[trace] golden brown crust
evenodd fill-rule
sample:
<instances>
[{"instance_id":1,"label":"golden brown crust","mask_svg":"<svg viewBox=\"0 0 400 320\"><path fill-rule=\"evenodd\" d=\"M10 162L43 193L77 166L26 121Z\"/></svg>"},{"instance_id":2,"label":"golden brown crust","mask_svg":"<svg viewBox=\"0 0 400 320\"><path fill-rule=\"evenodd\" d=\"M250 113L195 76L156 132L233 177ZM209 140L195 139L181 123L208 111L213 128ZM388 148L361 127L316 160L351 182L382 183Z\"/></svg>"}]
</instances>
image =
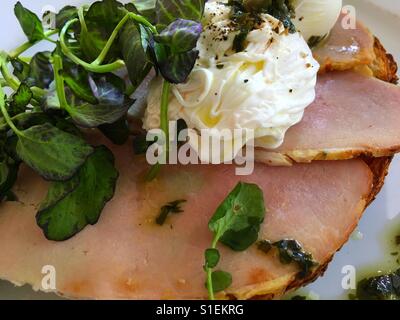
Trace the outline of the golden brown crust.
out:
<instances>
[{"instance_id":1,"label":"golden brown crust","mask_svg":"<svg viewBox=\"0 0 400 320\"><path fill-rule=\"evenodd\" d=\"M268 300L280 298L285 294L289 292L297 289L314 281L318 278L323 275L332 259L334 255L325 261L306 278L302 279L298 279L295 274L290 274L271 281L243 288L227 295L222 295L218 298L239 299L264 299ZM361 218L363 212L374 199L381 189L388 171L392 158L392 157L371 158L365 157L364 160L369 167L373 175L373 185L370 193L367 198L361 200L358 209ZM357 223L350 229L355 230ZM346 238L349 239L351 235L350 231ZM340 251L341 247L337 250Z\"/></svg>"},{"instance_id":2,"label":"golden brown crust","mask_svg":"<svg viewBox=\"0 0 400 320\"><path fill-rule=\"evenodd\" d=\"M374 48L375 55L376 57L372 64L369 65L369 66L373 73L375 77L384 81L392 83L397 84L398 80L399 80L397 74L398 68L397 64L394 59L394 58L391 54L387 53L385 49L377 37L375 37Z\"/></svg>"},{"instance_id":3,"label":"golden brown crust","mask_svg":"<svg viewBox=\"0 0 400 320\"><path fill-rule=\"evenodd\" d=\"M218 298L225 299L237 299L241 300L250 299L262 299L266 300L277 299L288 293L308 284L311 283L324 274L329 264L333 258L334 254L325 261L319 265L317 269L316 269L305 278L298 278L296 273L289 274L273 280L266 282L241 288L232 293L218 296ZM361 199L356 210L357 210L360 219L371 198L377 189L373 187L373 191L367 198ZM357 227L359 221L356 221L346 236L346 240L343 245L347 242L355 228ZM378 176L386 176L381 172L377 172L377 180L382 179ZM337 250L340 251L341 247Z\"/></svg>"},{"instance_id":4,"label":"golden brown crust","mask_svg":"<svg viewBox=\"0 0 400 320\"><path fill-rule=\"evenodd\" d=\"M368 200L368 205L373 201L382 188L390 166L393 157L369 158L364 158L364 160L370 168L373 174L374 179L373 180L373 188L371 192L370 196Z\"/></svg>"},{"instance_id":5,"label":"golden brown crust","mask_svg":"<svg viewBox=\"0 0 400 320\"><path fill-rule=\"evenodd\" d=\"M313 161L324 161L347 160L361 157L368 158L390 157L399 152L400 150L400 144L390 148L377 150L377 149L364 148L360 149L336 149L314 150L295 150L285 153L281 153L260 149L256 149L255 153L256 161L262 163L272 166L290 166L294 163L310 163Z\"/></svg>"}]
</instances>

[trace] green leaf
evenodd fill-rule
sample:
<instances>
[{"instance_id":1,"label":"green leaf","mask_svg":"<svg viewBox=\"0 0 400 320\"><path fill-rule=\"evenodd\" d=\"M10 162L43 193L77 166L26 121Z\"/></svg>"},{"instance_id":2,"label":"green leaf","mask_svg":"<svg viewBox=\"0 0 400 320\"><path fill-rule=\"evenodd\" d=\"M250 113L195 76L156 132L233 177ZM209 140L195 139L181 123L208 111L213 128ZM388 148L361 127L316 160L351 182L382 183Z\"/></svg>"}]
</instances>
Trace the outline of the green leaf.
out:
<instances>
[{"instance_id":1,"label":"green leaf","mask_svg":"<svg viewBox=\"0 0 400 320\"><path fill-rule=\"evenodd\" d=\"M98 102L97 104L85 103L78 105L71 104L67 109L68 112L75 123L81 126L90 128L105 124L111 124L115 122L125 115L133 102L129 97L125 96L121 90L108 80L107 76L101 76L100 78L96 79L89 78L91 88L93 95Z\"/></svg>"},{"instance_id":2,"label":"green leaf","mask_svg":"<svg viewBox=\"0 0 400 320\"><path fill-rule=\"evenodd\" d=\"M167 0L157 0L156 5L157 22L161 25L166 26L172 22L179 18L183 19L196 21L200 22L202 18L204 12L205 0L173 0L175 1Z\"/></svg>"},{"instance_id":3,"label":"green leaf","mask_svg":"<svg viewBox=\"0 0 400 320\"><path fill-rule=\"evenodd\" d=\"M210 248L205 250L205 267L208 268L214 268L218 265L220 258L220 254L218 250L214 248Z\"/></svg>"},{"instance_id":4,"label":"green leaf","mask_svg":"<svg viewBox=\"0 0 400 320\"><path fill-rule=\"evenodd\" d=\"M63 131L71 134L78 137L83 138L85 137L79 128L75 126L71 119L66 119L62 117L54 117L51 119L51 123L59 129Z\"/></svg>"},{"instance_id":5,"label":"green leaf","mask_svg":"<svg viewBox=\"0 0 400 320\"><path fill-rule=\"evenodd\" d=\"M81 20L81 32L79 36L80 44L83 54L90 60L95 60L101 52L114 29L120 21L126 15L126 10L120 2L113 0L104 0L102 1L98 1L92 4L84 17L84 24ZM107 62L118 54L118 46L114 43L107 56Z\"/></svg>"},{"instance_id":6,"label":"green leaf","mask_svg":"<svg viewBox=\"0 0 400 320\"><path fill-rule=\"evenodd\" d=\"M147 141L147 133L142 133L138 135L136 135L133 139L133 148L134 152L136 155L145 154L150 146L155 142L156 142L156 139L153 140L155 141Z\"/></svg>"},{"instance_id":7,"label":"green leaf","mask_svg":"<svg viewBox=\"0 0 400 320\"><path fill-rule=\"evenodd\" d=\"M154 40L157 41L153 46L157 62L157 66L163 77L172 83L181 83L185 81L192 70L198 56L198 51L195 49L197 41L200 36L202 29L201 24L194 21L179 19L172 23L158 35L154 36Z\"/></svg>"},{"instance_id":8,"label":"green leaf","mask_svg":"<svg viewBox=\"0 0 400 320\"><path fill-rule=\"evenodd\" d=\"M93 152L93 148L82 139L71 134L63 131L47 123L41 125L37 125L25 130L18 132L18 142L16 147L16 151L19 157L29 166L37 172L44 178L48 180L63 181L71 178L83 164L88 156Z\"/></svg>"},{"instance_id":9,"label":"green leaf","mask_svg":"<svg viewBox=\"0 0 400 320\"><path fill-rule=\"evenodd\" d=\"M69 179L69 180L58 182L52 182L49 188L45 199L40 203L39 213L47 210L58 204L62 200L75 190L76 190L80 183L79 176L78 174Z\"/></svg>"},{"instance_id":10,"label":"green leaf","mask_svg":"<svg viewBox=\"0 0 400 320\"><path fill-rule=\"evenodd\" d=\"M26 82L30 87L34 86L46 89L48 88L50 84L54 79L54 74L52 65L50 61L51 56L50 52L44 51L46 52L40 52L34 55L31 60L29 66L29 73L27 79L25 79Z\"/></svg>"},{"instance_id":11,"label":"green leaf","mask_svg":"<svg viewBox=\"0 0 400 320\"><path fill-rule=\"evenodd\" d=\"M47 51L37 53L33 56L29 64L26 63L19 59L15 59L11 60L12 65L14 68L13 74L21 81L26 83L30 87L34 86L46 89L48 88L50 84L54 79L53 67L50 61L51 53Z\"/></svg>"},{"instance_id":12,"label":"green leaf","mask_svg":"<svg viewBox=\"0 0 400 320\"><path fill-rule=\"evenodd\" d=\"M17 2L14 9L14 12L25 34L28 38L30 42L35 42L41 40L45 37L43 27L41 22L37 15L25 8L23 6L20 2Z\"/></svg>"},{"instance_id":13,"label":"green leaf","mask_svg":"<svg viewBox=\"0 0 400 320\"><path fill-rule=\"evenodd\" d=\"M189 20L178 19L173 22L159 34L154 36L154 40L169 47L173 54L178 53L183 53L191 50L195 48L198 40L202 31L202 27L201 23Z\"/></svg>"},{"instance_id":14,"label":"green leaf","mask_svg":"<svg viewBox=\"0 0 400 320\"><path fill-rule=\"evenodd\" d=\"M92 104L94 104L98 103L97 99L94 97L88 82L86 82L84 78L74 78L74 77L67 74L65 74L64 77L65 84L69 87L75 96L82 100L84 100Z\"/></svg>"},{"instance_id":15,"label":"green leaf","mask_svg":"<svg viewBox=\"0 0 400 320\"><path fill-rule=\"evenodd\" d=\"M15 162L20 163L21 161L17 154L16 153L16 146L18 141L18 137L14 134L11 135L7 134L7 137L5 141L4 150L3 152L11 159L13 159Z\"/></svg>"},{"instance_id":16,"label":"green leaf","mask_svg":"<svg viewBox=\"0 0 400 320\"><path fill-rule=\"evenodd\" d=\"M130 81L135 87L140 85L152 67L152 62L147 51L148 45L148 31L144 27L138 26L132 21L128 21L120 32L119 45L121 49L122 55L127 68Z\"/></svg>"},{"instance_id":17,"label":"green leaf","mask_svg":"<svg viewBox=\"0 0 400 320\"><path fill-rule=\"evenodd\" d=\"M241 251L245 250L253 244L257 239L260 226L264 220L266 210L264 204L263 191L256 185L239 182L233 190L221 204L217 209L214 215L209 222L209 229L214 232L219 241L236 251Z\"/></svg>"},{"instance_id":18,"label":"green leaf","mask_svg":"<svg viewBox=\"0 0 400 320\"><path fill-rule=\"evenodd\" d=\"M223 271L216 271L212 272L212 280L213 290L215 293L220 292L224 290L229 287L232 283L232 276L230 273Z\"/></svg>"},{"instance_id":19,"label":"green leaf","mask_svg":"<svg viewBox=\"0 0 400 320\"><path fill-rule=\"evenodd\" d=\"M185 200L177 200L167 204L160 209L160 212L157 218L156 219L156 223L161 226L164 224L169 214L173 213L174 214L183 212L183 211L180 206L183 203L187 201Z\"/></svg>"},{"instance_id":20,"label":"green leaf","mask_svg":"<svg viewBox=\"0 0 400 320\"><path fill-rule=\"evenodd\" d=\"M118 176L118 172L114 166L114 158L111 152L105 147L101 146L96 148L95 152L89 157L84 165L79 171L76 176L71 179L74 181L59 182L55 182L50 185L49 191L36 216L37 222L44 232L46 238L50 240L61 241L67 240L82 230L89 224L93 225L97 222L104 207L109 200L113 197L116 183Z\"/></svg>"},{"instance_id":21,"label":"green leaf","mask_svg":"<svg viewBox=\"0 0 400 320\"><path fill-rule=\"evenodd\" d=\"M0 163L0 201L2 201L9 193L17 179L19 165L20 164L9 158L7 158L7 159L1 162Z\"/></svg>"},{"instance_id":22,"label":"green leaf","mask_svg":"<svg viewBox=\"0 0 400 320\"><path fill-rule=\"evenodd\" d=\"M33 94L30 88L25 83L21 83L17 91L12 95L11 100L9 104L9 108L8 108L10 116L13 116L20 113L25 112L26 108L30 102L33 96Z\"/></svg>"},{"instance_id":23,"label":"green leaf","mask_svg":"<svg viewBox=\"0 0 400 320\"><path fill-rule=\"evenodd\" d=\"M101 0L103 1L98 1L92 4L89 9L85 15L85 19L88 25L92 25L103 32L110 35L116 26L125 15L126 11L123 5L119 2L115 0Z\"/></svg>"},{"instance_id":24,"label":"green leaf","mask_svg":"<svg viewBox=\"0 0 400 320\"><path fill-rule=\"evenodd\" d=\"M85 56L87 60L94 60L98 57L102 50L105 46L107 41L107 36L102 34L97 31L88 29L84 27L81 27L80 38L79 37L81 50ZM110 50L107 56L106 62L107 61L111 60L110 54L111 50Z\"/></svg>"},{"instance_id":25,"label":"green leaf","mask_svg":"<svg viewBox=\"0 0 400 320\"><path fill-rule=\"evenodd\" d=\"M156 17L156 0L134 0L133 3L140 14L146 17L149 21L153 23L155 21Z\"/></svg>"},{"instance_id":26,"label":"green leaf","mask_svg":"<svg viewBox=\"0 0 400 320\"><path fill-rule=\"evenodd\" d=\"M115 144L119 145L123 145L128 140L130 133L126 116L124 116L115 122L110 124L104 124L99 126L98 128L109 140Z\"/></svg>"},{"instance_id":27,"label":"green leaf","mask_svg":"<svg viewBox=\"0 0 400 320\"><path fill-rule=\"evenodd\" d=\"M185 82L188 76L193 69L195 63L198 56L198 50L192 50L188 52L175 54L168 52L167 47L163 45L157 45L155 49L157 61L157 66L159 70L163 77L171 83L177 84Z\"/></svg>"},{"instance_id":28,"label":"green leaf","mask_svg":"<svg viewBox=\"0 0 400 320\"><path fill-rule=\"evenodd\" d=\"M81 131L69 120L53 115L39 111L32 112L27 112L21 113L11 118L11 119L14 124L18 129L23 130L27 129L33 126L49 123L55 126L59 129L66 132L79 137L83 137ZM8 131L9 127L7 123L4 118L0 118L0 131Z\"/></svg>"},{"instance_id":29,"label":"green leaf","mask_svg":"<svg viewBox=\"0 0 400 320\"><path fill-rule=\"evenodd\" d=\"M17 179L19 167L20 163L5 155L3 159L0 163L0 201L1 201L5 198L6 198Z\"/></svg>"},{"instance_id":30,"label":"green leaf","mask_svg":"<svg viewBox=\"0 0 400 320\"><path fill-rule=\"evenodd\" d=\"M63 62L63 70L62 74L66 85L70 88L75 96L92 104L98 103L97 99L94 96L90 86L90 80L89 82L90 75L82 66L77 65L67 58L64 57Z\"/></svg>"},{"instance_id":31,"label":"green leaf","mask_svg":"<svg viewBox=\"0 0 400 320\"><path fill-rule=\"evenodd\" d=\"M28 66L30 65L25 62L17 58L11 60L11 63L13 67L13 75L17 77L20 81L24 81L29 75L30 67Z\"/></svg>"},{"instance_id":32,"label":"green leaf","mask_svg":"<svg viewBox=\"0 0 400 320\"><path fill-rule=\"evenodd\" d=\"M17 179L20 162L17 158L16 160L9 154L14 152L14 145L11 141L10 136L3 132L4 133L0 133L0 201L8 199L12 188Z\"/></svg>"},{"instance_id":33,"label":"green leaf","mask_svg":"<svg viewBox=\"0 0 400 320\"><path fill-rule=\"evenodd\" d=\"M78 11L76 7L68 5L61 9L56 15L56 27L57 29L61 29L68 21L73 19L77 17L78 15Z\"/></svg>"}]
</instances>

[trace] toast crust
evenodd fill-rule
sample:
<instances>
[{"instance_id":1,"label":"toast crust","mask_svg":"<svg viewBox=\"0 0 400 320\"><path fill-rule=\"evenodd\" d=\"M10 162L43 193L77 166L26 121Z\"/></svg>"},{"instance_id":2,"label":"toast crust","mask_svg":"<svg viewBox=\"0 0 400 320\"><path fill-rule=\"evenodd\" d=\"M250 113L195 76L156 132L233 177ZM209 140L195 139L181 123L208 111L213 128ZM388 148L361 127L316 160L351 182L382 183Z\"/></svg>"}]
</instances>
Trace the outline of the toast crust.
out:
<instances>
[{"instance_id":1,"label":"toast crust","mask_svg":"<svg viewBox=\"0 0 400 320\"><path fill-rule=\"evenodd\" d=\"M298 289L303 286L313 282L318 278L323 275L334 256L334 254L316 269L307 277L303 279L298 279L295 274L291 274L266 282L241 288L233 292L220 294L219 298L224 299L236 299L240 300L255 299L271 300L280 298L284 295L290 292ZM382 187L393 157L370 158L366 157L363 159L369 167L373 175L373 185L370 193L366 198L361 199L356 210L361 218L364 211L375 198L380 191ZM346 236L347 240L343 245L348 241L352 233L359 223L357 222ZM337 250L340 251L341 247Z\"/></svg>"}]
</instances>

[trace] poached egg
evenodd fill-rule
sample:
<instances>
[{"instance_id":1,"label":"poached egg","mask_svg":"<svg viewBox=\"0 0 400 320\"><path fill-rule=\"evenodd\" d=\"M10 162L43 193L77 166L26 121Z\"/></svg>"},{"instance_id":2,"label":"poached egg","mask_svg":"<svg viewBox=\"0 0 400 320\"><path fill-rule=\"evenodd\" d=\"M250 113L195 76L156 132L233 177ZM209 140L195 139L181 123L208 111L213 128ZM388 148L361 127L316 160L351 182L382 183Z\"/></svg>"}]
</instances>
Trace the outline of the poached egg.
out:
<instances>
[{"instance_id":1,"label":"poached egg","mask_svg":"<svg viewBox=\"0 0 400 320\"><path fill-rule=\"evenodd\" d=\"M335 24L340 14L342 7L342 0L293 0L293 4L296 16L293 21L297 29L307 41L312 37L323 37L327 35Z\"/></svg>"},{"instance_id":2,"label":"poached egg","mask_svg":"<svg viewBox=\"0 0 400 320\"><path fill-rule=\"evenodd\" d=\"M319 66L301 33L289 33L280 21L267 14L261 14L262 23L247 35L244 50L240 52L233 51L233 44L235 37L239 32L230 19L231 7L222 2L208 1L205 7L203 30L197 44L199 57L195 66L185 83L172 86L169 105L169 120L176 120L182 118L191 130L189 134L189 142L196 151L203 162L226 162L232 160L246 143L259 147L268 148L277 148L282 144L287 129L301 121L305 108L315 100L315 88ZM160 128L160 106L162 87L162 79L158 77L151 82L143 123L146 130ZM200 138L202 130L208 130L208 134L217 139L227 139L221 132L227 130L243 129L243 134L232 134L231 141L224 141L224 147L219 155L211 154L207 148L201 148ZM251 129L252 135L244 134Z\"/></svg>"}]
</instances>

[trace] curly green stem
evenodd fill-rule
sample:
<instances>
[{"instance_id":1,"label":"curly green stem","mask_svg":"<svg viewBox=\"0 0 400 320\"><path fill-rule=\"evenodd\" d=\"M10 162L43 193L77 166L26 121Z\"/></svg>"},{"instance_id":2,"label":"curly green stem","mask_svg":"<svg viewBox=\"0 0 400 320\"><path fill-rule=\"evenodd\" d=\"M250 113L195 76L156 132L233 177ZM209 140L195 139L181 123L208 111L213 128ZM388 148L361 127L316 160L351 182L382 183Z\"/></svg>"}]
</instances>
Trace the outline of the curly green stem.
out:
<instances>
[{"instance_id":1,"label":"curly green stem","mask_svg":"<svg viewBox=\"0 0 400 320\"><path fill-rule=\"evenodd\" d=\"M137 87L137 86L132 85L134 84L129 84L126 89L125 92L126 95L129 96L130 96L136 91Z\"/></svg>"},{"instance_id":2,"label":"curly green stem","mask_svg":"<svg viewBox=\"0 0 400 320\"><path fill-rule=\"evenodd\" d=\"M2 74L4 78L2 82L2 86L5 87L5 86L9 87L15 91L18 90L19 87L21 83L20 82L14 75L12 75L6 63L2 63L0 67L1 71ZM31 90L33 94L35 100L36 100L40 101L45 94L46 94L46 90L43 89L38 87L31 87Z\"/></svg>"},{"instance_id":3,"label":"curly green stem","mask_svg":"<svg viewBox=\"0 0 400 320\"><path fill-rule=\"evenodd\" d=\"M56 90L58 98L60 103L60 107L63 109L67 109L68 107L68 103L66 97L64 86L64 79L62 75L61 74L63 68L63 64L62 59L59 55L55 54L53 57L54 77L56 86Z\"/></svg>"},{"instance_id":4,"label":"curly green stem","mask_svg":"<svg viewBox=\"0 0 400 320\"><path fill-rule=\"evenodd\" d=\"M168 159L169 147L169 124L168 109L169 99L170 87L170 83L166 80L164 80L163 84L161 101L160 116L160 127L163 132L164 132L165 138L165 149L164 153L166 160Z\"/></svg>"},{"instance_id":5,"label":"curly green stem","mask_svg":"<svg viewBox=\"0 0 400 320\"><path fill-rule=\"evenodd\" d=\"M60 35L60 39L61 47L64 53L73 61L78 64L82 66L87 70L93 72L99 73L103 73L115 71L125 66L124 62L121 60L117 60L111 64L102 65L107 55L119 33L122 28L126 23L130 19L131 19L149 28L152 32L156 34L158 29L153 25L144 17L131 12L126 13L126 14L114 29L111 35L103 49L99 55L92 63L88 63L84 61L72 53L65 41L65 36L68 31L69 27L73 24L79 21L82 29L88 32L87 26L84 17L84 9L80 8L78 12L78 19L73 19L68 22L62 29Z\"/></svg>"},{"instance_id":6,"label":"curly green stem","mask_svg":"<svg viewBox=\"0 0 400 320\"><path fill-rule=\"evenodd\" d=\"M60 36L60 43L63 53L75 63L84 67L87 71L97 73L107 73L115 71L120 69L124 67L125 63L121 60L117 60L112 63L104 65L95 65L86 62L81 59L72 53L65 41L65 36L68 31L69 27L73 24L79 21L78 19L72 19L64 25L61 31Z\"/></svg>"},{"instance_id":7,"label":"curly green stem","mask_svg":"<svg viewBox=\"0 0 400 320\"><path fill-rule=\"evenodd\" d=\"M20 85L20 81L14 76L12 75L5 62L2 62L0 66L2 75L8 86L14 90L16 90L18 89Z\"/></svg>"},{"instance_id":8,"label":"curly green stem","mask_svg":"<svg viewBox=\"0 0 400 320\"><path fill-rule=\"evenodd\" d=\"M160 127L164 134L165 140L165 144L163 152L163 156L166 164L168 159L169 149L169 127L168 106L169 102L170 84L167 80L164 80L163 84L161 101L160 114ZM152 166L146 177L147 181L151 181L157 176L161 168L161 163L157 163Z\"/></svg>"},{"instance_id":9,"label":"curly green stem","mask_svg":"<svg viewBox=\"0 0 400 320\"><path fill-rule=\"evenodd\" d=\"M16 58L21 54L42 40L39 40L35 42L27 42L23 44L17 48L10 52L9 56L11 59L15 59ZM58 31L56 28L55 30L51 30L44 33L45 37L43 40L48 40L46 41L54 42L53 40L49 38L51 36L57 33Z\"/></svg>"},{"instance_id":10,"label":"curly green stem","mask_svg":"<svg viewBox=\"0 0 400 320\"><path fill-rule=\"evenodd\" d=\"M212 275L212 270L211 268L207 268L207 287L209 298L209 300L215 300L214 291L213 292Z\"/></svg>"},{"instance_id":11,"label":"curly green stem","mask_svg":"<svg viewBox=\"0 0 400 320\"><path fill-rule=\"evenodd\" d=\"M2 87L0 85L0 109L3 116L6 122L13 131L17 134L21 133L20 132L19 129L15 126L10 117L6 109L5 102L5 95Z\"/></svg>"},{"instance_id":12,"label":"curly green stem","mask_svg":"<svg viewBox=\"0 0 400 320\"><path fill-rule=\"evenodd\" d=\"M157 33L157 30L148 20L141 16L131 12L128 12L124 17L118 24L113 31L105 46L100 54L97 59L91 64L96 65L101 65L106 57L109 51L120 31L125 24L129 19L132 19L141 24L148 27L153 33ZM80 19L80 20L82 24L82 20Z\"/></svg>"},{"instance_id":13,"label":"curly green stem","mask_svg":"<svg viewBox=\"0 0 400 320\"><path fill-rule=\"evenodd\" d=\"M208 267L206 268L207 280L206 278L207 287L209 298L209 300L215 300L214 290L213 286L212 277L212 269ZM211 247L212 249L216 249L217 245L218 242L221 236L221 227L219 227L219 228L215 234L212 242Z\"/></svg>"}]
</instances>

